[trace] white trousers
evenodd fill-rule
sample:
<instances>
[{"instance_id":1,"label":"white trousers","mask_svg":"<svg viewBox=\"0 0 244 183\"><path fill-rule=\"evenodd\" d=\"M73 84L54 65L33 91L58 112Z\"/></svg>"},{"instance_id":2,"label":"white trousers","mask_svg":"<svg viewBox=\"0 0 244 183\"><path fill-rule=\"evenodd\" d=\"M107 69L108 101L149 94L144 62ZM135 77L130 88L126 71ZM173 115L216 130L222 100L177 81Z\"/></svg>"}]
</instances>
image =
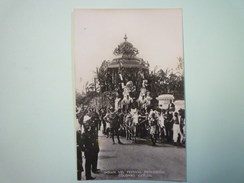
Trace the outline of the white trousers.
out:
<instances>
[{"instance_id":1,"label":"white trousers","mask_svg":"<svg viewBox=\"0 0 244 183\"><path fill-rule=\"evenodd\" d=\"M180 129L180 125L178 124L174 124L173 127L173 141L176 142L177 142L178 134L181 134Z\"/></svg>"}]
</instances>

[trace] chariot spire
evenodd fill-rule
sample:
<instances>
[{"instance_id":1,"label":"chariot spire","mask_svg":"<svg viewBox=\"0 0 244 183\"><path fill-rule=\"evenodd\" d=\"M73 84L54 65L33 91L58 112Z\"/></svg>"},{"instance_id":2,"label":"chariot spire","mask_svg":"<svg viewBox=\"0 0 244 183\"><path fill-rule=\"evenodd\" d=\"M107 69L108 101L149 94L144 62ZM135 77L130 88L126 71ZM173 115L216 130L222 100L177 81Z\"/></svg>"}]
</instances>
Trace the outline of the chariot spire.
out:
<instances>
[{"instance_id":1,"label":"chariot spire","mask_svg":"<svg viewBox=\"0 0 244 183\"><path fill-rule=\"evenodd\" d=\"M125 33L124 40L127 41L127 37L128 38L126 34Z\"/></svg>"}]
</instances>

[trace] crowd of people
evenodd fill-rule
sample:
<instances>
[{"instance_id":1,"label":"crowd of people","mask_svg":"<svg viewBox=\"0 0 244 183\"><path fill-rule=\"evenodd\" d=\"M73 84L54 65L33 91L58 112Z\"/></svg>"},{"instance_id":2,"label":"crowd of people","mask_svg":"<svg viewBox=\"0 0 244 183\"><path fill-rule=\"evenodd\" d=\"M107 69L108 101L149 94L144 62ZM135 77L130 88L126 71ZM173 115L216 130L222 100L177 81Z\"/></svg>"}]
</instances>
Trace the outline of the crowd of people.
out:
<instances>
[{"instance_id":1,"label":"crowd of people","mask_svg":"<svg viewBox=\"0 0 244 183\"><path fill-rule=\"evenodd\" d=\"M116 143L114 137L117 137L117 144L123 144L119 136L125 136L127 140L131 140L136 143L136 137L150 137L152 145L156 145L157 142L166 143L171 143L178 146L185 146L185 113L184 108L176 111L173 101L171 101L167 109L153 108L154 107L138 109L137 107L132 107L126 110L121 109L115 110L114 107L105 107L98 109L100 110L91 107L85 106L76 109L77 117L80 127L77 131L77 164L78 170L77 172L78 180L81 180L81 174L84 170L82 164L82 153L84 153L85 159L85 174L86 180L92 180L96 178L91 175L91 171L95 174L101 172L97 167L97 163L99 150L98 135L99 129L108 138L112 139L112 144Z\"/></svg>"}]
</instances>

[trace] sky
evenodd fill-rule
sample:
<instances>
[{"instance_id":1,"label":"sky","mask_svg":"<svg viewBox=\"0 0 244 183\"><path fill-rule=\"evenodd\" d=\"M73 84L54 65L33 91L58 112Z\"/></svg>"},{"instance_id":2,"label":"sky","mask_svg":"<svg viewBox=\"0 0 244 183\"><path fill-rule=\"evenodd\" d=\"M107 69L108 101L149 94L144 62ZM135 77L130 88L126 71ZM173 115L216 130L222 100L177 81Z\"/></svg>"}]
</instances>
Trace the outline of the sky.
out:
<instances>
[{"instance_id":1,"label":"sky","mask_svg":"<svg viewBox=\"0 0 244 183\"><path fill-rule=\"evenodd\" d=\"M178 62L178 57L183 57L182 9L122 9L96 9L90 10L86 9L75 9L73 13L73 27L72 31L73 35L73 56L75 64L75 83L77 92L81 92L86 82L92 82L95 75L96 67L100 66L103 60L111 60L116 57L113 53L114 49L121 43L124 41L125 34L128 36L127 41L133 44L133 46L139 50L137 57L142 58L150 63L150 70L153 70L157 66L158 69L176 69Z\"/></svg>"}]
</instances>

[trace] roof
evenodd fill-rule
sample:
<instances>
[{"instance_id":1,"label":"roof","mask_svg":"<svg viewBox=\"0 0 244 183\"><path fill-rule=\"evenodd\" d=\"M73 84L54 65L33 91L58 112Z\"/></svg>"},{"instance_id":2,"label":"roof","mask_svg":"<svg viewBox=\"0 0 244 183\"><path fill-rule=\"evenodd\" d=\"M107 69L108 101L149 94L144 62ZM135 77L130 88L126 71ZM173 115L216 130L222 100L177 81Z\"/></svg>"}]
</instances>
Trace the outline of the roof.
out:
<instances>
[{"instance_id":1,"label":"roof","mask_svg":"<svg viewBox=\"0 0 244 183\"><path fill-rule=\"evenodd\" d=\"M174 98L174 96L170 94L164 94L159 96L155 99L160 100L173 100Z\"/></svg>"},{"instance_id":2,"label":"roof","mask_svg":"<svg viewBox=\"0 0 244 183\"><path fill-rule=\"evenodd\" d=\"M111 63L106 67L109 68L132 68L147 69L148 71L149 66L148 62L146 62L141 58L136 57L136 56L139 52L138 49L133 46L133 44L127 41L127 37L125 34L124 41L125 42L120 43L114 51L114 55L119 56L120 56L120 58L116 58L111 61Z\"/></svg>"},{"instance_id":3,"label":"roof","mask_svg":"<svg viewBox=\"0 0 244 183\"><path fill-rule=\"evenodd\" d=\"M122 58L117 58L113 59L111 63L108 66L108 68L136 68L148 69L149 65L142 59L134 57L129 58L125 58L121 57Z\"/></svg>"}]
</instances>

